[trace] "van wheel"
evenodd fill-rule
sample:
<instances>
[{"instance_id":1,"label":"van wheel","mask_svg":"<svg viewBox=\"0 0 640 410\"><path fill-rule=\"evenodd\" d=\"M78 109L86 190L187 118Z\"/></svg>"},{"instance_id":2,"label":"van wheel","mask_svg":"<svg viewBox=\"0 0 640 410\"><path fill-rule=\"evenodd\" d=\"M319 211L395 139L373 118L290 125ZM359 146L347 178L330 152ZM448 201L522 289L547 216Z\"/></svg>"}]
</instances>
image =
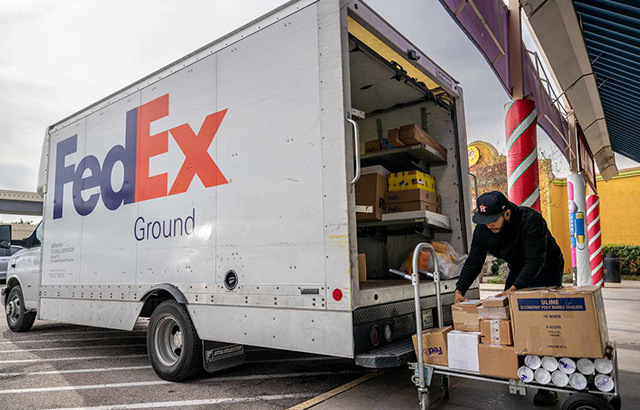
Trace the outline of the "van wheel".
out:
<instances>
[{"instance_id":1,"label":"van wheel","mask_svg":"<svg viewBox=\"0 0 640 410\"><path fill-rule=\"evenodd\" d=\"M13 332L25 332L30 330L36 318L36 312L32 311L27 311L24 302L22 291L20 286L15 286L10 291L5 309L8 326Z\"/></svg>"},{"instance_id":2,"label":"van wheel","mask_svg":"<svg viewBox=\"0 0 640 410\"><path fill-rule=\"evenodd\" d=\"M562 410L612 410L614 409L611 405L601 398L597 396L587 393L579 393L570 395L568 399L563 402Z\"/></svg>"},{"instance_id":3,"label":"van wheel","mask_svg":"<svg viewBox=\"0 0 640 410\"><path fill-rule=\"evenodd\" d=\"M173 300L169 300L160 304L154 311L151 317L147 334L147 347L153 369L160 378L171 381L180 381L188 379L201 372L203 367L202 358L202 343L191 320L185 305L179 304Z\"/></svg>"}]
</instances>

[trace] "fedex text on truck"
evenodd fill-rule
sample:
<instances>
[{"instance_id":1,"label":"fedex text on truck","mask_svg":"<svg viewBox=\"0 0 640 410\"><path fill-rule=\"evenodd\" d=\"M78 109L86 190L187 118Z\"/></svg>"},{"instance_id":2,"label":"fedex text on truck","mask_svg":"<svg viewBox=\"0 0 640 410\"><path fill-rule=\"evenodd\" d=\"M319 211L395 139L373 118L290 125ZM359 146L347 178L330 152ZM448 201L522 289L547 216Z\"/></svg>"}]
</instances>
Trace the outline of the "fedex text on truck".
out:
<instances>
[{"instance_id":1,"label":"fedex text on truck","mask_svg":"<svg viewBox=\"0 0 640 410\"><path fill-rule=\"evenodd\" d=\"M77 134L58 142L56 148L55 181L54 196L53 219L63 218L64 188L65 184L72 183L73 202L76 212L82 216L89 215L95 208L101 196L105 208L114 211L122 205L178 194L186 193L196 173L206 188L224 184L228 182L207 151L226 113L227 109L208 115L197 133L186 123L150 136L150 123L169 115L169 93L126 112L125 144L112 147L101 163L95 155L87 155L76 164L65 165L65 157L77 151ZM175 179L169 190L167 173L149 176L149 161L151 157L168 152L168 135L172 136L186 157ZM111 178L114 166L117 162L121 162L124 168L124 178L121 188L117 191L113 188ZM99 191L84 199L81 192L98 187Z\"/></svg>"}]
</instances>

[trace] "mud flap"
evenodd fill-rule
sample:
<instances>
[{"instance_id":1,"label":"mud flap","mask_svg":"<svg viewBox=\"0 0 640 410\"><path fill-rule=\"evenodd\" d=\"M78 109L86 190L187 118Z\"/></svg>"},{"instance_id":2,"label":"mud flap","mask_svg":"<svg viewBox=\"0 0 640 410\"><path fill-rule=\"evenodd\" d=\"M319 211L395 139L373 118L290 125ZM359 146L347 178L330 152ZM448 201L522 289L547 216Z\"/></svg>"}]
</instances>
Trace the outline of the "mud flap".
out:
<instances>
[{"instance_id":1,"label":"mud flap","mask_svg":"<svg viewBox=\"0 0 640 410\"><path fill-rule=\"evenodd\" d=\"M240 365L244 363L246 359L245 349L243 345L203 340L203 362L205 370L211 373Z\"/></svg>"}]
</instances>

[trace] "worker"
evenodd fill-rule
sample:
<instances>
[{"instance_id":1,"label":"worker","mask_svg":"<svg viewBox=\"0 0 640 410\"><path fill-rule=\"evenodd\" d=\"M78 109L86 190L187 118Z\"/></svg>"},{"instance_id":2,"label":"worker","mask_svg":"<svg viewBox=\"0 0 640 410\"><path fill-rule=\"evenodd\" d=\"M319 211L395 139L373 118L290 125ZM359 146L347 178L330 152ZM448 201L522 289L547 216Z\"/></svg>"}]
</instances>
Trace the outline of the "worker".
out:
<instances>
[{"instance_id":1,"label":"worker","mask_svg":"<svg viewBox=\"0 0 640 410\"><path fill-rule=\"evenodd\" d=\"M509 201L501 192L493 191L481 195L477 200L477 209L472 220L476 225L474 232L470 250L456 285L455 296L455 303L466 301L464 295L481 272L486 258L487 253L504 260L508 263L509 273L506 279L504 291L498 295L502 296L519 289L534 287L561 286L564 266L563 255L541 214L532 208L517 205ZM540 389L534 398L534 405L553 405L557 400L557 393Z\"/></svg>"}]
</instances>

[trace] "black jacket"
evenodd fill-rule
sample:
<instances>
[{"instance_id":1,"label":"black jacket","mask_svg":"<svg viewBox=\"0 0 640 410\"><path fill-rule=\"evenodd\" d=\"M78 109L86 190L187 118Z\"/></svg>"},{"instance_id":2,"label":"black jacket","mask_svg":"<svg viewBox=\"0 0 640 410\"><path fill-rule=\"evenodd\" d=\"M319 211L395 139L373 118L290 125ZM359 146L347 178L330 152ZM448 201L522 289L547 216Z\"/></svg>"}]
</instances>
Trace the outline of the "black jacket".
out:
<instances>
[{"instance_id":1,"label":"black jacket","mask_svg":"<svg viewBox=\"0 0 640 410\"><path fill-rule=\"evenodd\" d=\"M510 202L507 206L513 211L510 219L499 233L493 233L484 225L477 225L474 231L473 238L469 255L464 265L456 287L464 294L480 273L486 258L487 252L506 261L509 266L510 272L506 280L505 289L509 288L513 285L518 289L539 286L560 286L562 282L562 276L564 265L564 260L560 249L550 232L545 221L540 213L528 207L520 207Z\"/></svg>"}]
</instances>

